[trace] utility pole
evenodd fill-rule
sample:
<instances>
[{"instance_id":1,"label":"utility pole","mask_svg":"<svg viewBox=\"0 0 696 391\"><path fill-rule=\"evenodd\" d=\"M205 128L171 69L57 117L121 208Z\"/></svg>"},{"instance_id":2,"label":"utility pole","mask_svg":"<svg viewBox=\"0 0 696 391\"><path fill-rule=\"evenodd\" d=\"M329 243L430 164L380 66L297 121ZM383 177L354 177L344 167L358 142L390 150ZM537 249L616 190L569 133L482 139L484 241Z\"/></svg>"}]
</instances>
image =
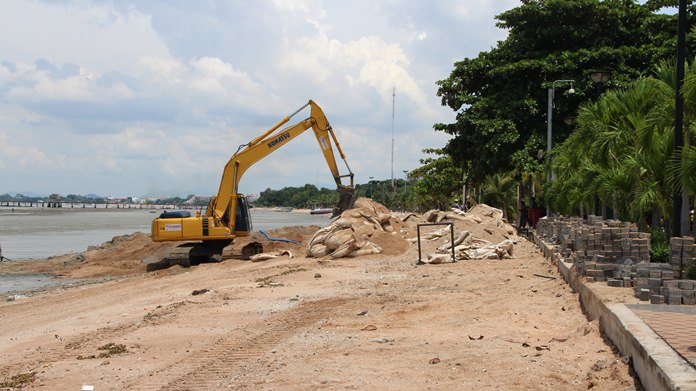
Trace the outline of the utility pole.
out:
<instances>
[{"instance_id":1,"label":"utility pole","mask_svg":"<svg viewBox=\"0 0 696 391\"><path fill-rule=\"evenodd\" d=\"M685 47L686 25L686 0L679 0L677 45L676 94L674 132L674 149L679 157L677 165L681 165L682 155L681 149L684 145L683 122L683 114L684 102L682 94L682 89L685 70ZM672 228L671 237L677 237L681 236L682 191L679 185L675 184L673 190L672 221Z\"/></svg>"},{"instance_id":2,"label":"utility pole","mask_svg":"<svg viewBox=\"0 0 696 391\"><path fill-rule=\"evenodd\" d=\"M392 128L391 151L391 185L392 195L394 196L396 191L394 175L394 133L395 111L395 86L393 86L393 91L392 98L393 96L392 107Z\"/></svg>"}]
</instances>

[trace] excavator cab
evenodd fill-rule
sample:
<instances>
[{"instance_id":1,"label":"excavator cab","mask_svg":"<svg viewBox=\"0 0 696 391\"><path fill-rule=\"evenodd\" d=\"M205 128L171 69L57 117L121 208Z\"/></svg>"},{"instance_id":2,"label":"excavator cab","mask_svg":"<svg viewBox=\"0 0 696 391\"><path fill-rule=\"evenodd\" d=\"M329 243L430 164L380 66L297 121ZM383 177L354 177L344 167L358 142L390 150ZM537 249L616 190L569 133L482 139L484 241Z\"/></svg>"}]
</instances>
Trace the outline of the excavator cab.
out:
<instances>
[{"instance_id":1,"label":"excavator cab","mask_svg":"<svg viewBox=\"0 0 696 391\"><path fill-rule=\"evenodd\" d=\"M235 219L235 234L238 236L244 236L245 232L248 235L253 229L250 215L249 210L247 198L241 194L237 194L236 218Z\"/></svg>"}]
</instances>

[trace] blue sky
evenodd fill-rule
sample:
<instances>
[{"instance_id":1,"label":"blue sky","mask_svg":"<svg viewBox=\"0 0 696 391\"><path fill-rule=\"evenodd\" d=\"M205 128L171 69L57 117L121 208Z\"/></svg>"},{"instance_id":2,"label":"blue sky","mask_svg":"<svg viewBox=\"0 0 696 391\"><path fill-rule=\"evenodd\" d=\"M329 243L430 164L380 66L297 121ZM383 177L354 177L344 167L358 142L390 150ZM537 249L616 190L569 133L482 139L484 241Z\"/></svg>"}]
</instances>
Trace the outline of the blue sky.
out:
<instances>
[{"instance_id":1,"label":"blue sky","mask_svg":"<svg viewBox=\"0 0 696 391\"><path fill-rule=\"evenodd\" d=\"M0 179L0 192L23 192L125 196L209 195L216 193L224 165L240 144L250 141L311 99L322 107L337 134L358 183L391 178L392 87L396 88L394 132L394 176L403 177L403 171L417 168L424 148L444 146L448 136L432 130L433 123L454 121L454 112L440 105L435 82L448 76L456 61L490 49L507 34L495 26L494 16L519 4L519 0L351 1L280 0L242 1L50 1L0 1ZM249 169L239 185L244 194L309 183L334 188L333 181L310 130ZM306 110L292 120L306 118Z\"/></svg>"}]
</instances>

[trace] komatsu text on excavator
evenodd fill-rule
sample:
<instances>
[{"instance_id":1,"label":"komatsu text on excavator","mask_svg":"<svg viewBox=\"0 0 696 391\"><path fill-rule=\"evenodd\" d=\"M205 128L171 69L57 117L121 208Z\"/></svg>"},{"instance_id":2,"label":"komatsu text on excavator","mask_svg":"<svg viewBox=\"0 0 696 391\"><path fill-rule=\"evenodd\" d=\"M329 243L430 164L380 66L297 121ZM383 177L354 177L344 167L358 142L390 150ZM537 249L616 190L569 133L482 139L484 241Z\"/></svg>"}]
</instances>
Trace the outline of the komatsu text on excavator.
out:
<instances>
[{"instance_id":1,"label":"komatsu text on excavator","mask_svg":"<svg viewBox=\"0 0 696 391\"><path fill-rule=\"evenodd\" d=\"M289 142L306 130L312 128L338 189L339 195L339 204L334 210L334 217L353 206L354 200L353 174L332 128L320 107L311 100L258 137L246 144L241 145L225 166L217 195L213 197L204 213L197 213L194 217L187 211L164 212L152 222L151 232L153 241L197 241L190 247L189 256L192 261L221 261L223 249L232 242L235 237L249 236L252 228L247 201L244 195L238 193L239 182L247 169L260 160ZM310 107L310 117L281 129L279 128L308 106ZM340 175L335 159L332 144L335 146L346 166L348 174ZM350 184L345 186L342 182L342 178L350 178Z\"/></svg>"}]
</instances>

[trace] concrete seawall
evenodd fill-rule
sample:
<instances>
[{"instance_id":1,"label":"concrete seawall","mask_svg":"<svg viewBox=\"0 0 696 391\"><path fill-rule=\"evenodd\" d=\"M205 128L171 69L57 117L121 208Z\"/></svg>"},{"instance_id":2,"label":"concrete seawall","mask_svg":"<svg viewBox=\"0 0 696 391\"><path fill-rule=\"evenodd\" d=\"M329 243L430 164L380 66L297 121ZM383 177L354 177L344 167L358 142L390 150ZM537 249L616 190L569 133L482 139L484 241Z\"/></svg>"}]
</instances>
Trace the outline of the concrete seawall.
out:
<instances>
[{"instance_id":1,"label":"concrete seawall","mask_svg":"<svg viewBox=\"0 0 696 391\"><path fill-rule=\"evenodd\" d=\"M572 269L572 264L564 262L558 253L554 252L554 246L546 243L534 234L533 239L535 243L549 260L554 263L568 284L578 293L582 307L590 320L599 319L600 330L619 350L621 354L630 358L632 365L644 388L649 391L696 391L696 371L687 360L682 357L631 310L626 305L618 303L604 303L598 295L591 289L590 285L583 282Z\"/></svg>"}]
</instances>

